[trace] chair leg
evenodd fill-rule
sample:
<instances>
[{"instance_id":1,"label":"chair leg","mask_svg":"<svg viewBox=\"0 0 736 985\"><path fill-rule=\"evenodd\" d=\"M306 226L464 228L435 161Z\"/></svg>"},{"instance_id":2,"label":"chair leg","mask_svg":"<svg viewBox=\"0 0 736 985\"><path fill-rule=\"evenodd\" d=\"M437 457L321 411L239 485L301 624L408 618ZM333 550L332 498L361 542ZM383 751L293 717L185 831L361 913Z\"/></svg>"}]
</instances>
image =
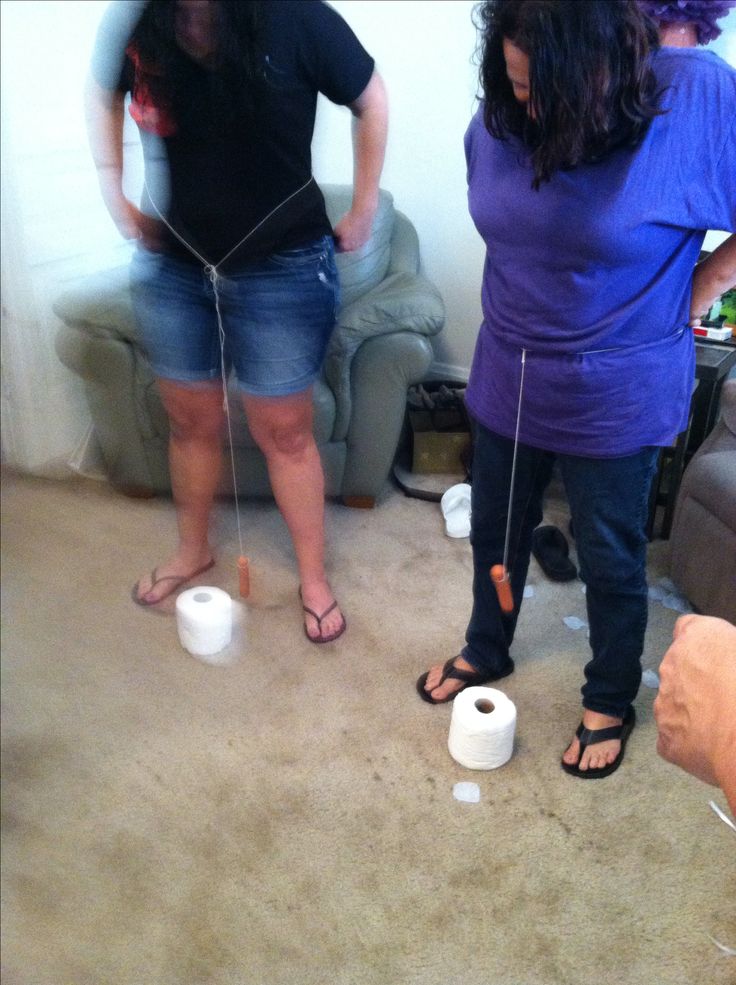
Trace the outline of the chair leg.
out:
<instances>
[{"instance_id":1,"label":"chair leg","mask_svg":"<svg viewBox=\"0 0 736 985\"><path fill-rule=\"evenodd\" d=\"M137 499L147 499L154 498L158 495L155 490L149 487L140 485L125 484L117 486L121 493L127 497Z\"/></svg>"},{"instance_id":2,"label":"chair leg","mask_svg":"<svg viewBox=\"0 0 736 985\"><path fill-rule=\"evenodd\" d=\"M375 505L375 497L369 496L354 495L352 496L343 496L342 499L344 505L351 508L358 509L373 509Z\"/></svg>"}]
</instances>

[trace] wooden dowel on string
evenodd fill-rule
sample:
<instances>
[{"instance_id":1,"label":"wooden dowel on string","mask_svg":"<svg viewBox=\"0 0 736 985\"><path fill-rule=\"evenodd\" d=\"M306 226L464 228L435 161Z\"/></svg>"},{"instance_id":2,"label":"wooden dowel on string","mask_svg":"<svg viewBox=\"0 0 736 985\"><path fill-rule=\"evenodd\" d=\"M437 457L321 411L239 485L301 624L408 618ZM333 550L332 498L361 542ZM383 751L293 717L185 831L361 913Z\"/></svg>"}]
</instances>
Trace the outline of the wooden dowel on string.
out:
<instances>
[{"instance_id":1,"label":"wooden dowel on string","mask_svg":"<svg viewBox=\"0 0 736 985\"><path fill-rule=\"evenodd\" d=\"M490 571L490 575L495 587L500 607L503 612L509 614L514 611L514 601L508 572L503 564L496 564L491 567Z\"/></svg>"},{"instance_id":2,"label":"wooden dowel on string","mask_svg":"<svg viewBox=\"0 0 736 985\"><path fill-rule=\"evenodd\" d=\"M238 558L239 582L239 593L241 597L248 598L250 591L249 566L249 562L247 557L242 555Z\"/></svg>"}]
</instances>

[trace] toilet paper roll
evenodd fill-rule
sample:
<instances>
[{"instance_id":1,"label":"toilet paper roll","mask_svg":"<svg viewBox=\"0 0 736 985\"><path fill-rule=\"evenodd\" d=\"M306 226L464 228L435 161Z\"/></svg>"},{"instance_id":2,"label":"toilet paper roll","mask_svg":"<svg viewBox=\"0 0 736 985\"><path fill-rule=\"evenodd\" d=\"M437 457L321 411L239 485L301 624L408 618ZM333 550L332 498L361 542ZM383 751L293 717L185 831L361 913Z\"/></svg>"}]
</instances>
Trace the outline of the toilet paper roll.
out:
<instances>
[{"instance_id":1,"label":"toilet paper roll","mask_svg":"<svg viewBox=\"0 0 736 985\"><path fill-rule=\"evenodd\" d=\"M503 692L492 688L475 686L465 689L454 700L448 743L450 754L459 764L469 769L488 770L504 765L512 756L516 721L516 706Z\"/></svg>"},{"instance_id":2,"label":"toilet paper roll","mask_svg":"<svg viewBox=\"0 0 736 985\"><path fill-rule=\"evenodd\" d=\"M232 635L232 601L228 593L216 587L200 586L186 590L178 596L176 604L177 630L182 646L192 654L199 657L211 657L221 651L230 643Z\"/></svg>"}]
</instances>

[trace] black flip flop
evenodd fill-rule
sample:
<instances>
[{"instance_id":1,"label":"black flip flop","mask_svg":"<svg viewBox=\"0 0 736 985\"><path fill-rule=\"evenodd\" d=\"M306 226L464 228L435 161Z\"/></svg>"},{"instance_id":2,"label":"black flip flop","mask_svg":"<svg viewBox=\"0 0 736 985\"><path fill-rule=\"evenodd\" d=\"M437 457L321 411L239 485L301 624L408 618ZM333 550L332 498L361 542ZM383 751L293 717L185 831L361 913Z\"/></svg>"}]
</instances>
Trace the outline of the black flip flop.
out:
<instances>
[{"instance_id":1,"label":"black flip flop","mask_svg":"<svg viewBox=\"0 0 736 985\"><path fill-rule=\"evenodd\" d=\"M569 548L565 535L556 527L549 524L535 528L532 537L532 553L546 575L553 581L564 582L575 579L578 573L576 568L569 558Z\"/></svg>"},{"instance_id":2,"label":"black flip flop","mask_svg":"<svg viewBox=\"0 0 736 985\"><path fill-rule=\"evenodd\" d=\"M436 687L440 686L446 679L455 679L463 682L463 686L444 699L436 700L431 697L431 693L424 688L430 672L423 673L416 682L416 688L421 698L425 701L432 704L446 703L451 701L466 688L472 686L479 686L502 678L510 674L514 669L514 662L509 660L508 669L502 673L490 674L479 671L469 671L454 667L454 662L458 657L452 657L444 664L441 678Z\"/></svg>"},{"instance_id":3,"label":"black flip flop","mask_svg":"<svg viewBox=\"0 0 736 985\"><path fill-rule=\"evenodd\" d=\"M617 770L623 760L627 741L629 736L633 730L636 720L635 709L630 705L621 725L595 730L586 729L581 721L575 734L580 743L580 755L576 766L561 761L562 768L571 775L584 779L590 779L603 778L610 775ZM612 739L620 739L621 745L620 751L613 762L604 767L581 770L579 764L585 750L588 746Z\"/></svg>"}]
</instances>

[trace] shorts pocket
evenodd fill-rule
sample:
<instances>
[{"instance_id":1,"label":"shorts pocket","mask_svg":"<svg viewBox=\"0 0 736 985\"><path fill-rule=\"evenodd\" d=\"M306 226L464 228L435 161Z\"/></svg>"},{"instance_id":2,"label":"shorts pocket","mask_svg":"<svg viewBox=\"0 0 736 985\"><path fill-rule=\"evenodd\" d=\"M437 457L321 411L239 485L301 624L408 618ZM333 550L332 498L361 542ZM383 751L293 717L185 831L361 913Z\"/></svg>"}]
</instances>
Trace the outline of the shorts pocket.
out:
<instances>
[{"instance_id":1,"label":"shorts pocket","mask_svg":"<svg viewBox=\"0 0 736 985\"><path fill-rule=\"evenodd\" d=\"M267 258L270 262L280 267L287 268L303 267L315 263L329 254L329 246L328 237L324 237L309 245L281 251L272 254Z\"/></svg>"}]
</instances>

